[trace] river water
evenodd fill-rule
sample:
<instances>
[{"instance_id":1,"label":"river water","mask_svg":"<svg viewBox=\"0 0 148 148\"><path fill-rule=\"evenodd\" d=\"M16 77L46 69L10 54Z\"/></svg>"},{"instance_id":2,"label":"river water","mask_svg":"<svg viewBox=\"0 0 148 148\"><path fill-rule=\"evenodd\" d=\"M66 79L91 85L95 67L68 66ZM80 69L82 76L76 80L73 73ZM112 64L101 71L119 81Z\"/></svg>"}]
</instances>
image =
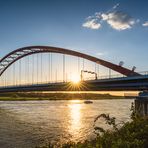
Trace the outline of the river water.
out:
<instances>
[{"instance_id":1,"label":"river water","mask_svg":"<svg viewBox=\"0 0 148 148\"><path fill-rule=\"evenodd\" d=\"M112 116L116 117L118 122L125 121L129 121L131 112L130 111L132 100L127 99L123 100L116 100L94 100L92 104L84 104L83 101L76 100L66 101L0 101L0 148L33 148L37 146L44 145L48 143L65 143L69 141L77 142L92 138L95 136L93 132L93 128L94 120L96 116L102 113L108 113ZM103 120L101 120L96 123L100 126L104 126Z\"/></svg>"}]
</instances>

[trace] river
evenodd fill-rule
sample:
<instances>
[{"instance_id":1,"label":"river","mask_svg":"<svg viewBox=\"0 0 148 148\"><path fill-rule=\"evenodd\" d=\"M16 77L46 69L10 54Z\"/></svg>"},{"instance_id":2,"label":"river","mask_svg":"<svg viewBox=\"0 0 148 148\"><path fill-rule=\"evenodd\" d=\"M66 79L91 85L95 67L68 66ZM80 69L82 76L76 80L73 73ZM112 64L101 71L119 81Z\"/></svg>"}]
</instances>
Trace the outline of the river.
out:
<instances>
[{"instance_id":1,"label":"river","mask_svg":"<svg viewBox=\"0 0 148 148\"><path fill-rule=\"evenodd\" d=\"M82 100L60 101L0 101L0 147L5 148L33 148L36 146L44 145L48 143L64 143L70 141L76 142L85 140L90 139L94 137L93 128L94 118L98 115L102 113L108 113L112 116L116 117L118 122L125 121L129 121L131 112L130 113L131 104L133 101L132 99L118 100L112 99L114 100L93 100L93 104L84 104ZM101 120L96 123L100 126L104 126L104 122Z\"/></svg>"}]
</instances>

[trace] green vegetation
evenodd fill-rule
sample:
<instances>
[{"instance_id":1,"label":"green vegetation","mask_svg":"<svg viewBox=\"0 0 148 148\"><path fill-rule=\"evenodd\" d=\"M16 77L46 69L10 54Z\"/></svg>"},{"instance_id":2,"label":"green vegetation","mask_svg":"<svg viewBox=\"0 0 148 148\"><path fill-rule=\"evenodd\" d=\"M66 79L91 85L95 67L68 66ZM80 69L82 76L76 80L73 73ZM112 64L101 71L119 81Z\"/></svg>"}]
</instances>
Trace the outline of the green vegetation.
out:
<instances>
[{"instance_id":1,"label":"green vegetation","mask_svg":"<svg viewBox=\"0 0 148 148\"><path fill-rule=\"evenodd\" d=\"M104 130L104 129L100 127L96 127L94 123L94 130L96 134L96 138L95 139L90 141L86 141L82 143L72 143L70 142L66 144L59 146L53 146L50 144L41 148L52 148L56 147L67 148L147 148L148 146L148 118L142 118L137 115L133 112L131 116L132 121L131 122L127 122L122 125L123 126L119 128L119 126L116 122L115 118L108 115L104 114L99 115L94 121L95 124L99 118L104 118L107 124L111 126L112 126L112 130Z\"/></svg>"},{"instance_id":2,"label":"green vegetation","mask_svg":"<svg viewBox=\"0 0 148 148\"><path fill-rule=\"evenodd\" d=\"M6 94L4 93L0 94L0 100L7 101L16 101L20 100L18 101L24 100L22 101L29 100L83 100L87 99L91 100L108 99L124 99L124 97L122 96L114 96L109 94L105 94L89 93L43 93L27 92L29 93L25 92L27 93L6 93Z\"/></svg>"},{"instance_id":3,"label":"green vegetation","mask_svg":"<svg viewBox=\"0 0 148 148\"><path fill-rule=\"evenodd\" d=\"M105 148L143 148L147 148L148 146L148 119L139 119L135 120L130 123L128 122L123 125L122 128L111 131L105 131L100 128L96 128L97 131L97 129L104 134L100 135L98 135L94 140L90 141L86 141L83 143L76 143L78 144L73 143L69 143L62 146L60 147L67 148ZM50 145L49 147L51 147Z\"/></svg>"}]
</instances>

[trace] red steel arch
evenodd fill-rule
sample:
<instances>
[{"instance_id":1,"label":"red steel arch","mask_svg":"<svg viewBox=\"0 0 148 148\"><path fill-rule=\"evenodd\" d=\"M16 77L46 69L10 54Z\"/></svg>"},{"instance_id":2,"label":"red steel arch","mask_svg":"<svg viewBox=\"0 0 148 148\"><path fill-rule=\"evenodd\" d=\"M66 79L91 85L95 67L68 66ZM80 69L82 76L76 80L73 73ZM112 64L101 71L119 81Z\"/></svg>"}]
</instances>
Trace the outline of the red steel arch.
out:
<instances>
[{"instance_id":1,"label":"red steel arch","mask_svg":"<svg viewBox=\"0 0 148 148\"><path fill-rule=\"evenodd\" d=\"M112 63L95 57L82 53L75 51L67 49L57 47L43 46L30 46L26 47L20 48L11 52L5 56L1 59L0 60L0 77L6 69L12 64L16 61L24 57L32 54L44 52L44 53L47 52L59 53L64 54L80 57L96 63L109 68L126 76L139 76L140 74L128 69Z\"/></svg>"}]
</instances>

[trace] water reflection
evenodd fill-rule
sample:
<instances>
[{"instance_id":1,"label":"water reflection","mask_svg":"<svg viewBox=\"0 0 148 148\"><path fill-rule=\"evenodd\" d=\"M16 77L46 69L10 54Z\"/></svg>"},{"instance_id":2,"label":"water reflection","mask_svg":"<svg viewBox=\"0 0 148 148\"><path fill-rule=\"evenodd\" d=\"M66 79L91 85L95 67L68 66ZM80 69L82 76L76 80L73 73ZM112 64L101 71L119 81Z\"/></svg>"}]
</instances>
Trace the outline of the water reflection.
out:
<instances>
[{"instance_id":1,"label":"water reflection","mask_svg":"<svg viewBox=\"0 0 148 148\"><path fill-rule=\"evenodd\" d=\"M120 121L125 121L129 120L130 114L130 108L132 100L120 100L114 99L116 100L94 100L92 104L84 104L83 101L78 100L72 101L14 101L16 102L10 101L1 101L0 104L0 147L5 148L26 148L30 148L41 145L44 143L53 142L58 142L65 143L69 141L77 142L85 140L91 138L93 135L93 122L95 117L102 113L108 113L112 116L116 117Z\"/></svg>"},{"instance_id":2,"label":"water reflection","mask_svg":"<svg viewBox=\"0 0 148 148\"><path fill-rule=\"evenodd\" d=\"M70 121L69 126L69 133L74 136L72 137L74 138L78 135L79 135L80 130L82 126L82 115L81 111L82 107L82 104L80 100L74 100L70 102L72 103L70 104L69 105L69 110L70 118L69 123Z\"/></svg>"}]
</instances>

